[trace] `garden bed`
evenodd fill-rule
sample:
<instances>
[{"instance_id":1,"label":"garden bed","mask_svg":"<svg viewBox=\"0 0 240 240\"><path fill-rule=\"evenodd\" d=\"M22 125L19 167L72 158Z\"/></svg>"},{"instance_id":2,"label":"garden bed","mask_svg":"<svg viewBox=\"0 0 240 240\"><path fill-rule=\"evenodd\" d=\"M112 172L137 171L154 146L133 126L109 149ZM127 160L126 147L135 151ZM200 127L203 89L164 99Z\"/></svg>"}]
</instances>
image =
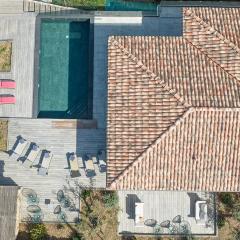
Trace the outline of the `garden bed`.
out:
<instances>
[{"instance_id":1,"label":"garden bed","mask_svg":"<svg viewBox=\"0 0 240 240\"><path fill-rule=\"evenodd\" d=\"M0 120L0 151L7 151L7 147L8 135L8 121L6 120Z\"/></svg>"},{"instance_id":2,"label":"garden bed","mask_svg":"<svg viewBox=\"0 0 240 240\"><path fill-rule=\"evenodd\" d=\"M58 5L69 7L79 8L86 9L104 9L105 7L105 0L52 0L52 3Z\"/></svg>"},{"instance_id":3,"label":"garden bed","mask_svg":"<svg viewBox=\"0 0 240 240\"><path fill-rule=\"evenodd\" d=\"M230 239L239 240L240 238L240 193L219 193L218 196L218 220L219 236L221 236L221 239L225 240Z\"/></svg>"},{"instance_id":4,"label":"garden bed","mask_svg":"<svg viewBox=\"0 0 240 240\"><path fill-rule=\"evenodd\" d=\"M11 63L12 47L12 42L10 41L0 41L0 72L7 72L11 71Z\"/></svg>"}]
</instances>

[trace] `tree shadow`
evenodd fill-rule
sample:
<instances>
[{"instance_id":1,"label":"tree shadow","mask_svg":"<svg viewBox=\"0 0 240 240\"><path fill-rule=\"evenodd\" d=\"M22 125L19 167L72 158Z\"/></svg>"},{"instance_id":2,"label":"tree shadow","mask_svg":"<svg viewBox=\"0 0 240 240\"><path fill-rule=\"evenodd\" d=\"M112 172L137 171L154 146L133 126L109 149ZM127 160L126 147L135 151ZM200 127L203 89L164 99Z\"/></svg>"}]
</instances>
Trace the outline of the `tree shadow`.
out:
<instances>
[{"instance_id":1,"label":"tree shadow","mask_svg":"<svg viewBox=\"0 0 240 240\"><path fill-rule=\"evenodd\" d=\"M6 177L3 175L4 171L4 166L5 164L3 160L0 160L0 185L3 186L5 185L6 187L6 185L11 186L17 186L17 184L11 179L13 178L7 177Z\"/></svg>"}]
</instances>

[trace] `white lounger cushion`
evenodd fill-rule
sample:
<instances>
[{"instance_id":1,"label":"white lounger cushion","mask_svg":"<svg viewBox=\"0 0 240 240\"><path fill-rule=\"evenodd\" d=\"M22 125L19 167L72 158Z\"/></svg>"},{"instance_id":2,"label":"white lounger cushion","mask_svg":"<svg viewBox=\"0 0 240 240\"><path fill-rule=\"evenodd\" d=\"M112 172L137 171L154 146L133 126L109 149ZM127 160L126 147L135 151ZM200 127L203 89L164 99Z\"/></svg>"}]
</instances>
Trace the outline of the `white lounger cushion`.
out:
<instances>
[{"instance_id":1,"label":"white lounger cushion","mask_svg":"<svg viewBox=\"0 0 240 240\"><path fill-rule=\"evenodd\" d=\"M28 144L27 140L26 140L22 138L20 138L16 147L13 151L14 153L20 156L23 152L25 148L26 148Z\"/></svg>"},{"instance_id":2,"label":"white lounger cushion","mask_svg":"<svg viewBox=\"0 0 240 240\"><path fill-rule=\"evenodd\" d=\"M36 158L40 152L40 150L39 146L35 145L33 145L32 148L27 157L27 160L31 161L29 162L34 162Z\"/></svg>"},{"instance_id":3,"label":"white lounger cushion","mask_svg":"<svg viewBox=\"0 0 240 240\"><path fill-rule=\"evenodd\" d=\"M135 203L135 224L138 225L142 225L144 222L144 203L142 202L137 202L139 203Z\"/></svg>"},{"instance_id":4,"label":"white lounger cushion","mask_svg":"<svg viewBox=\"0 0 240 240\"><path fill-rule=\"evenodd\" d=\"M72 158L72 156L68 158L70 159L69 160L71 171L78 171L79 169L78 162L76 154L74 154Z\"/></svg>"},{"instance_id":5,"label":"white lounger cushion","mask_svg":"<svg viewBox=\"0 0 240 240\"><path fill-rule=\"evenodd\" d=\"M52 153L44 153L43 159L41 165L42 168L48 169L51 161L52 155L53 157ZM46 154L49 154L47 157Z\"/></svg>"}]
</instances>

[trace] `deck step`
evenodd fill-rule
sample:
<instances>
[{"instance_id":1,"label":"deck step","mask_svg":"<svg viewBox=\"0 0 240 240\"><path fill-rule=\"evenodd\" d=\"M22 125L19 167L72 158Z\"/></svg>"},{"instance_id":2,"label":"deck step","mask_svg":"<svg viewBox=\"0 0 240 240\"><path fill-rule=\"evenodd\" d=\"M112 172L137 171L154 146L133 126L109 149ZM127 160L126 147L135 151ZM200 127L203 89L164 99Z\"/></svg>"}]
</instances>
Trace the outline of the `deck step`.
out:
<instances>
[{"instance_id":1,"label":"deck step","mask_svg":"<svg viewBox=\"0 0 240 240\"><path fill-rule=\"evenodd\" d=\"M94 120L53 120L52 122L52 126L53 128L64 129L97 129L97 121L93 119Z\"/></svg>"}]
</instances>

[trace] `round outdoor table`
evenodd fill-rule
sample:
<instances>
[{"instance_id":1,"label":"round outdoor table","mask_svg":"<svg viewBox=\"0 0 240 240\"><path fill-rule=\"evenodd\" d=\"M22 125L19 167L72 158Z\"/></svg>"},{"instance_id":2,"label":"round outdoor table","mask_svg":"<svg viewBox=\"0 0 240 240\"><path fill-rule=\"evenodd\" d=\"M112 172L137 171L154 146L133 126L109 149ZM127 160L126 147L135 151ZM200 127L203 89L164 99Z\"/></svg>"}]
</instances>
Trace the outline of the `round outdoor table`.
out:
<instances>
[{"instance_id":1,"label":"round outdoor table","mask_svg":"<svg viewBox=\"0 0 240 240\"><path fill-rule=\"evenodd\" d=\"M152 227L154 227L157 223L158 222L154 219L148 219L144 221L144 225Z\"/></svg>"}]
</instances>

